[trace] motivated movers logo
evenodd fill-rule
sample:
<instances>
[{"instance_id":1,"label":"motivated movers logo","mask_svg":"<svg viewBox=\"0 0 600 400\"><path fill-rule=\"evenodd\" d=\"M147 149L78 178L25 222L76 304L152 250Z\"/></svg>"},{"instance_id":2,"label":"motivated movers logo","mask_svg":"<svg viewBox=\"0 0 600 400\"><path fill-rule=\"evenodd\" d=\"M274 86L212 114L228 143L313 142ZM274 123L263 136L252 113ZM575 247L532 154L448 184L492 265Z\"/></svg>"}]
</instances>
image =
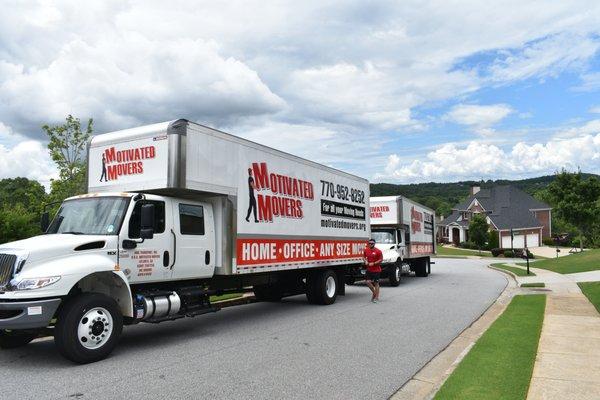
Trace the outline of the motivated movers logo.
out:
<instances>
[{"instance_id":1,"label":"motivated movers logo","mask_svg":"<svg viewBox=\"0 0 600 400\"><path fill-rule=\"evenodd\" d=\"M144 147L122 150L117 150L114 146L104 150L102 154L102 171L100 181L113 181L124 175L144 174L144 160L153 159L156 157L156 150L154 146L144 146Z\"/></svg>"},{"instance_id":2,"label":"motivated movers logo","mask_svg":"<svg viewBox=\"0 0 600 400\"><path fill-rule=\"evenodd\" d=\"M248 176L249 206L246 219L248 222L252 214L255 222L273 222L274 218L282 217L302 219L304 215L303 210L303 200L314 201L314 188L311 182L303 180L287 175L269 172L267 163L263 162L259 163L252 163L251 168L248 168Z\"/></svg>"}]
</instances>

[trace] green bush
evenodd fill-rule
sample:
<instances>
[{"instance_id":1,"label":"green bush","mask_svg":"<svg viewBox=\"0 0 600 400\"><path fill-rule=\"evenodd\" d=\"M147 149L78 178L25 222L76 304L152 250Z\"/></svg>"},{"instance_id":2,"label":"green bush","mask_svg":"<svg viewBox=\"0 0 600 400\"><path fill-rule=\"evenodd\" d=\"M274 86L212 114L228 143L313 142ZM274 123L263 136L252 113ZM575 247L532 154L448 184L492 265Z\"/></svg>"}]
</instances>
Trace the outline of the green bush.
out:
<instances>
[{"instance_id":1,"label":"green bush","mask_svg":"<svg viewBox=\"0 0 600 400\"><path fill-rule=\"evenodd\" d=\"M504 253L504 249L500 248L493 248L489 251L491 251L493 257L497 257Z\"/></svg>"},{"instance_id":2,"label":"green bush","mask_svg":"<svg viewBox=\"0 0 600 400\"><path fill-rule=\"evenodd\" d=\"M504 250L503 255L507 258L514 258L515 256L515 254L513 250Z\"/></svg>"},{"instance_id":3,"label":"green bush","mask_svg":"<svg viewBox=\"0 0 600 400\"><path fill-rule=\"evenodd\" d=\"M554 239L549 237L547 238L543 238L542 243L547 246L555 246L556 244Z\"/></svg>"},{"instance_id":4,"label":"green bush","mask_svg":"<svg viewBox=\"0 0 600 400\"><path fill-rule=\"evenodd\" d=\"M488 234L488 239L487 248L490 250L494 249L499 247L499 236L498 231L494 230L490 230Z\"/></svg>"},{"instance_id":5,"label":"green bush","mask_svg":"<svg viewBox=\"0 0 600 400\"><path fill-rule=\"evenodd\" d=\"M460 248L476 250L478 250L478 248L476 244L470 241L466 241L468 242L461 242L459 245Z\"/></svg>"}]
</instances>

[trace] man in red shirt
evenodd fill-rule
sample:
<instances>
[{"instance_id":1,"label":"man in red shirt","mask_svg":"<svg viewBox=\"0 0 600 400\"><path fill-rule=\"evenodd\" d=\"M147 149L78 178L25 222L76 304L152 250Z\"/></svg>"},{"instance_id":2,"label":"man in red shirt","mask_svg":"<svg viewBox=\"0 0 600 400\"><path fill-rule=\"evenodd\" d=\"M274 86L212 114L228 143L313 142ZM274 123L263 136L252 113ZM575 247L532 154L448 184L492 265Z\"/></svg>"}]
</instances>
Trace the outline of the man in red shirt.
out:
<instances>
[{"instance_id":1,"label":"man in red shirt","mask_svg":"<svg viewBox=\"0 0 600 400\"><path fill-rule=\"evenodd\" d=\"M371 301L375 303L379 302L379 295L380 289L379 282L381 270L381 263L383 260L383 256L381 251L375 247L375 239L370 239L367 246L364 251L364 262L367 267L366 280L367 285L372 292L372 297Z\"/></svg>"}]
</instances>

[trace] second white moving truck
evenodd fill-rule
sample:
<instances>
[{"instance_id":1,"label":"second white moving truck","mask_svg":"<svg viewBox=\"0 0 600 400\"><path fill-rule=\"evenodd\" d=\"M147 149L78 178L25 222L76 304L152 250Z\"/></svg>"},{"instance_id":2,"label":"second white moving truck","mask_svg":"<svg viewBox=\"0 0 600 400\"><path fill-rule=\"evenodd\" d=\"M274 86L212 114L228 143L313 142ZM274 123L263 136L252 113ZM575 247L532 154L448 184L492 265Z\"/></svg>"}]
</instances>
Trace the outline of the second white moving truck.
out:
<instances>
[{"instance_id":1,"label":"second white moving truck","mask_svg":"<svg viewBox=\"0 0 600 400\"><path fill-rule=\"evenodd\" d=\"M383 252L382 278L388 278L391 285L396 287L400 282L402 275L414 271L416 276L425 277L430 273L431 262L430 257L435 254L435 215L434 211L403 196L370 197L370 211L371 237L376 240L376 247ZM351 283L359 276L353 276L347 278Z\"/></svg>"},{"instance_id":2,"label":"second white moving truck","mask_svg":"<svg viewBox=\"0 0 600 400\"><path fill-rule=\"evenodd\" d=\"M369 236L369 184L364 179L184 120L179 120L95 136L91 141L88 160L89 194L66 199L43 235L0 246L0 347L14 347L27 344L43 330L54 336L57 347L66 358L81 364L105 358L115 347L124 324L165 321L215 311L209 295L239 291L251 285L258 299L275 300L287 295L305 293L311 303L330 304L344 291L344 280L348 270L361 263L364 246Z\"/></svg>"}]
</instances>

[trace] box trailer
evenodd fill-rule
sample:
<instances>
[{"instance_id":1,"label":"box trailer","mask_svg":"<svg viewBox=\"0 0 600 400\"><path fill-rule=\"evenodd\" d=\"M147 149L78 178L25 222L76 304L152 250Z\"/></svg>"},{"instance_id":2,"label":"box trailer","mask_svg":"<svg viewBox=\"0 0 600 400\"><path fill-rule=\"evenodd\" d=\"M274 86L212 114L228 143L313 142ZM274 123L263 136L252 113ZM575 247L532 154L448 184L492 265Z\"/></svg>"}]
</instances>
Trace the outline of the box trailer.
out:
<instances>
[{"instance_id":1,"label":"box trailer","mask_svg":"<svg viewBox=\"0 0 600 400\"><path fill-rule=\"evenodd\" d=\"M387 277L393 286L397 286L400 282L402 275L413 272L420 277L426 277L430 272L431 264L430 257L435 254L435 212L430 209L403 196L386 196L384 197L370 197L370 206L371 237L376 240L376 247L383 252L382 277ZM351 281L356 280L357 276L347 278Z\"/></svg>"},{"instance_id":2,"label":"box trailer","mask_svg":"<svg viewBox=\"0 0 600 400\"><path fill-rule=\"evenodd\" d=\"M154 323L218 311L210 302L210 295L244 291L250 286L259 300L277 300L285 296L305 293L310 303L330 304L344 292L344 280L349 271L362 262L363 251L369 235L369 186L366 180L184 119L99 135L92 138L88 154L88 193L65 200L50 224L43 222L45 235L0 246L0 345L13 346L25 344L48 326L61 353L70 360L81 363L92 362L106 357L115 346L123 325L144 322Z\"/></svg>"}]
</instances>

